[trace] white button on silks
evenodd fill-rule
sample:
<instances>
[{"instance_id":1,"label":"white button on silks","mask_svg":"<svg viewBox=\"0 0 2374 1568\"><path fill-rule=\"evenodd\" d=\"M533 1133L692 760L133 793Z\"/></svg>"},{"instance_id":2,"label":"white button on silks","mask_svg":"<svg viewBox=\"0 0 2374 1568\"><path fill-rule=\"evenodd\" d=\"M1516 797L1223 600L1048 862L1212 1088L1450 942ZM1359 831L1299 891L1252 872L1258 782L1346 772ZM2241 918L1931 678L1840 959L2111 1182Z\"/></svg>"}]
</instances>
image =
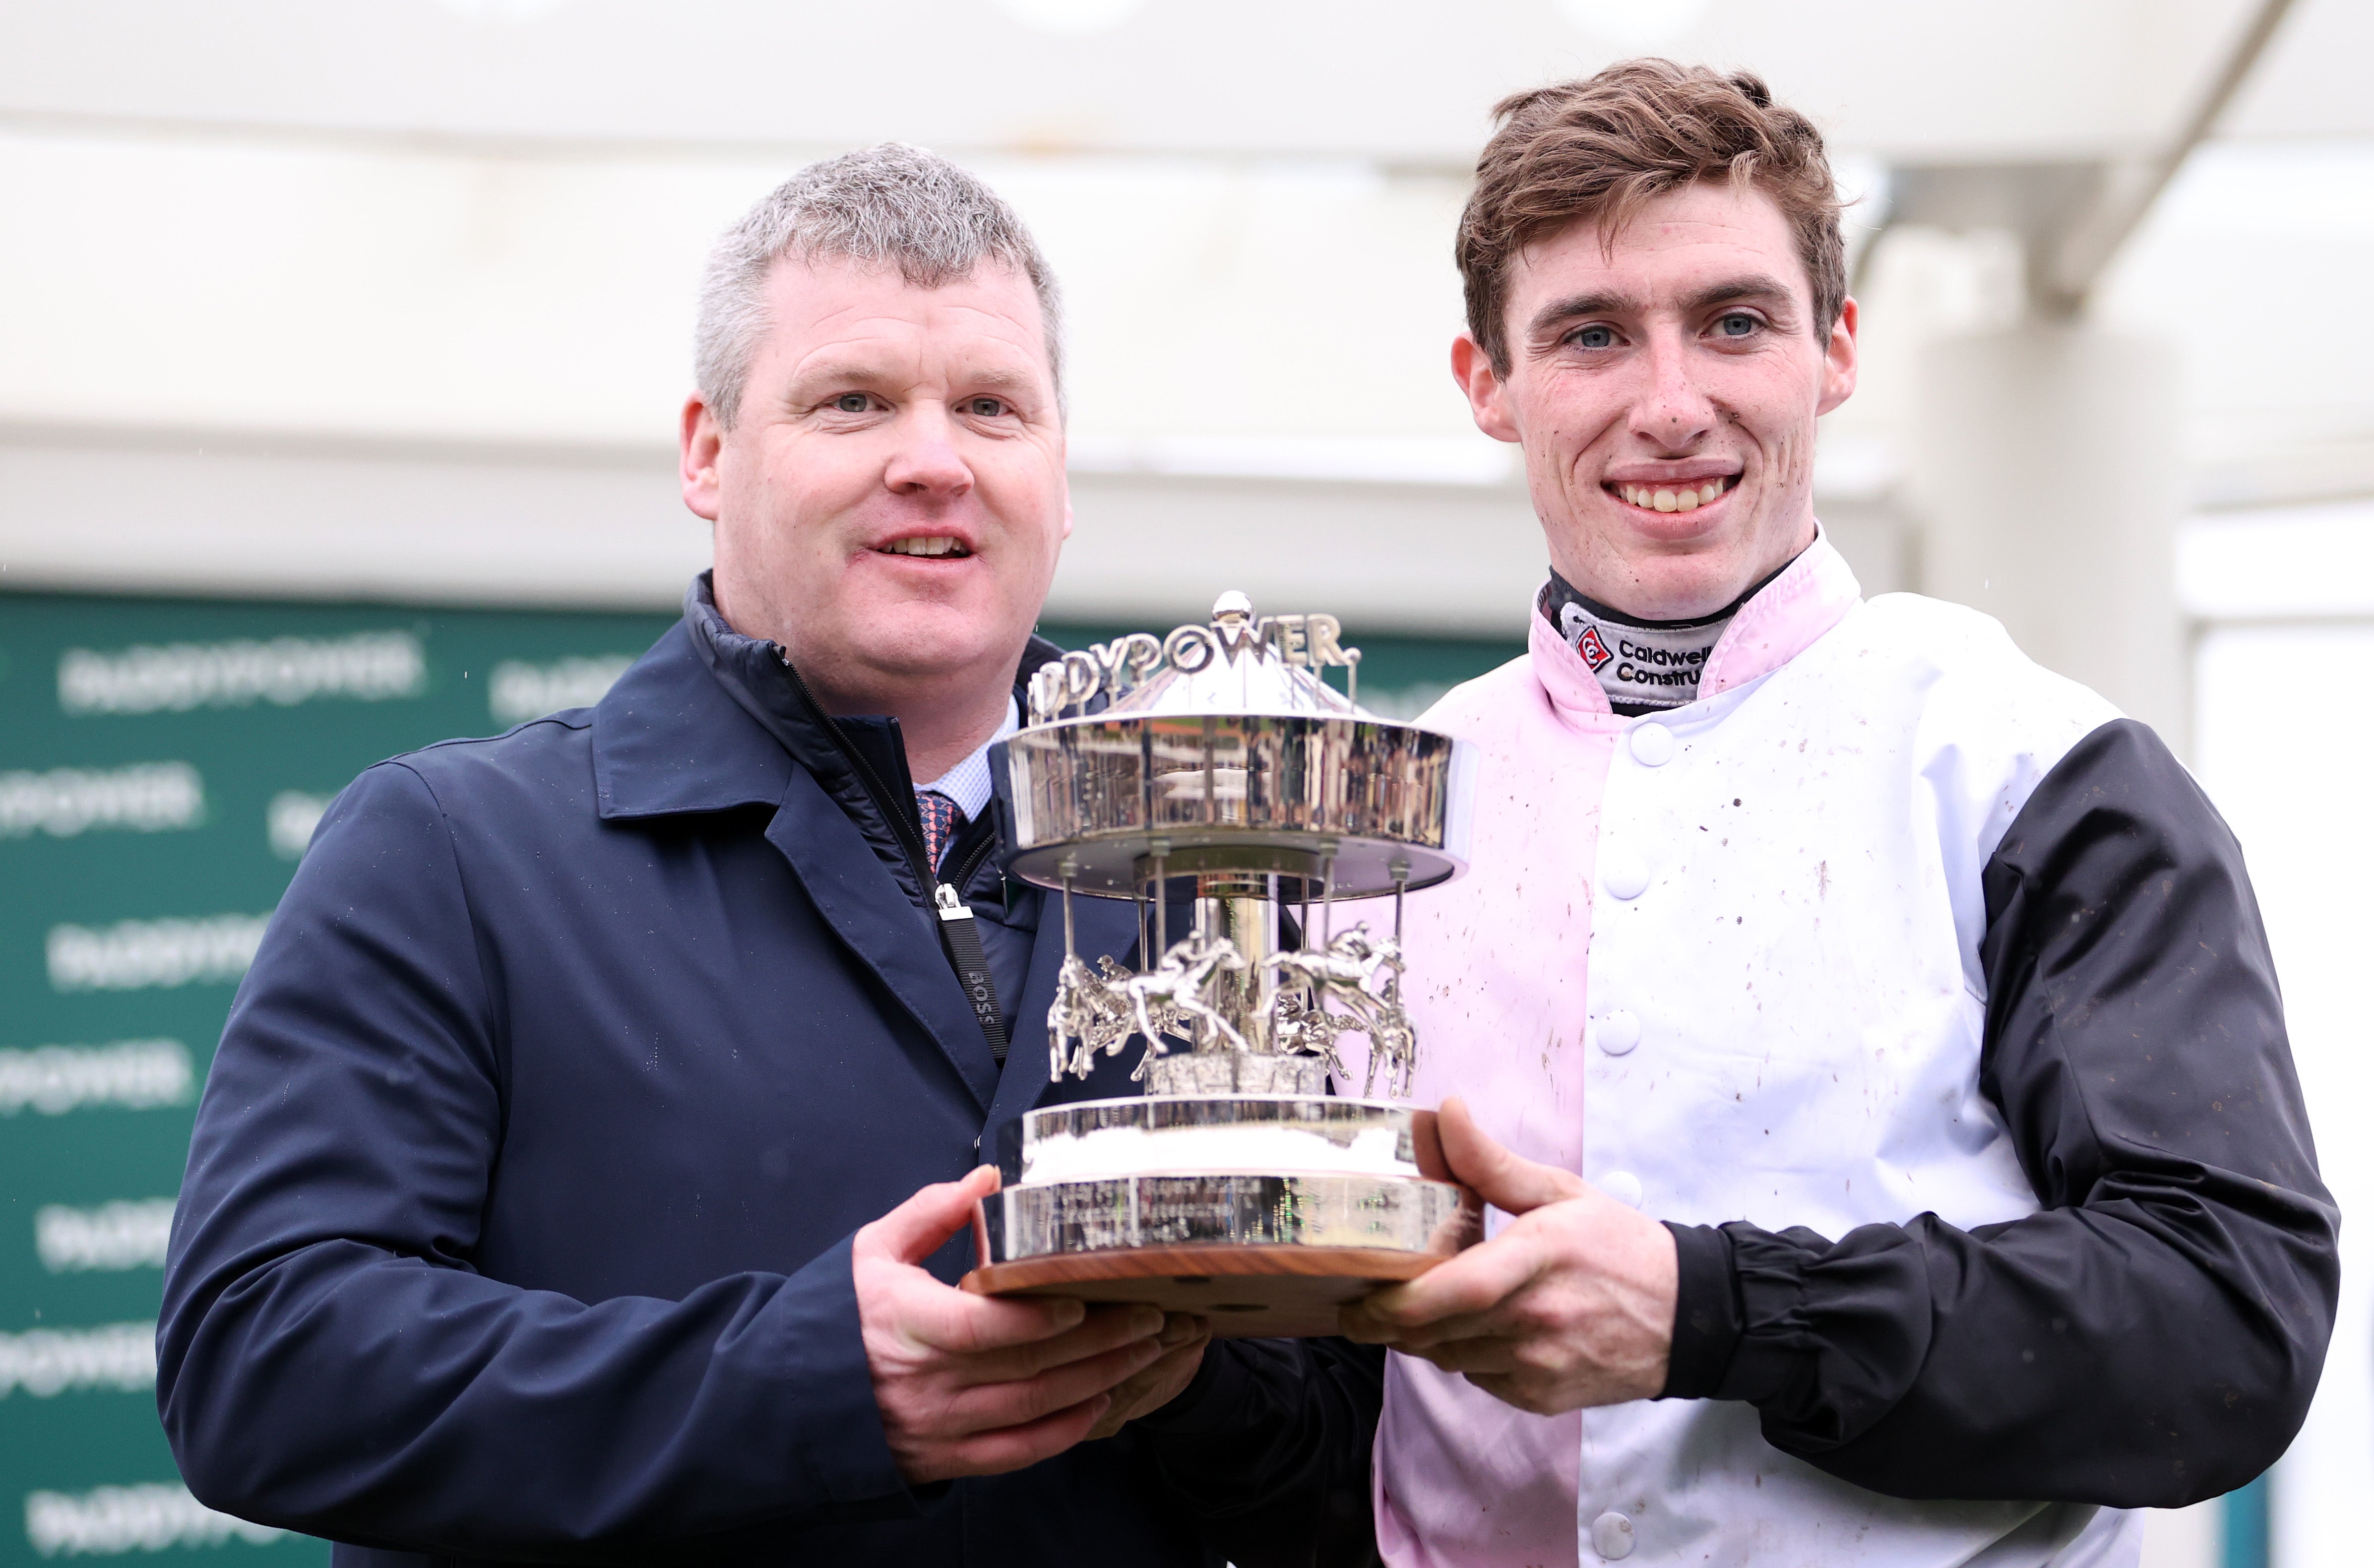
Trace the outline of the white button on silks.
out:
<instances>
[{"instance_id":1,"label":"white button on silks","mask_svg":"<svg viewBox=\"0 0 2374 1568\"><path fill-rule=\"evenodd\" d=\"M1632 1173L1626 1171L1611 1171L1604 1173L1596 1184L1604 1194L1628 1207L1638 1208L1642 1200L1643 1191L1639 1178Z\"/></svg>"},{"instance_id":2,"label":"white button on silks","mask_svg":"<svg viewBox=\"0 0 2374 1568\"><path fill-rule=\"evenodd\" d=\"M1675 743L1672 731L1662 724L1650 722L1638 725L1629 731L1629 749L1634 759L1646 767L1660 767L1669 761L1675 754Z\"/></svg>"},{"instance_id":3,"label":"white button on silks","mask_svg":"<svg viewBox=\"0 0 2374 1568\"><path fill-rule=\"evenodd\" d=\"M1639 1044L1642 1033L1640 1022L1635 1014L1626 1009L1615 1009L1606 1014L1597 1024L1596 1040L1602 1052L1613 1057L1628 1055Z\"/></svg>"},{"instance_id":4,"label":"white button on silks","mask_svg":"<svg viewBox=\"0 0 2374 1568\"><path fill-rule=\"evenodd\" d=\"M1591 1537L1593 1549L1604 1560L1615 1561L1626 1558L1633 1551L1635 1541L1634 1527L1631 1520L1620 1513L1610 1511L1600 1515L1591 1525Z\"/></svg>"},{"instance_id":5,"label":"white button on silks","mask_svg":"<svg viewBox=\"0 0 2374 1568\"><path fill-rule=\"evenodd\" d=\"M1650 867L1638 854L1621 847L1604 850L1601 870L1602 880L1610 895L1618 900L1628 901L1637 898L1646 890L1651 878Z\"/></svg>"}]
</instances>

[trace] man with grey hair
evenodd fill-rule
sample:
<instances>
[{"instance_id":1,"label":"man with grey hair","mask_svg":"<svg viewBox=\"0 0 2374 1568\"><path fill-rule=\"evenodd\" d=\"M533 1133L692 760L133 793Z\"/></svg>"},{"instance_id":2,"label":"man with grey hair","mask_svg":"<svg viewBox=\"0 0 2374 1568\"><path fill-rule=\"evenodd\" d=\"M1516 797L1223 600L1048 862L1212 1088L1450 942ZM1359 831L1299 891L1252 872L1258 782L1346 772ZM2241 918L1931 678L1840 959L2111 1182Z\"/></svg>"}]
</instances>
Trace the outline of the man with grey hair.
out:
<instances>
[{"instance_id":1,"label":"man with grey hair","mask_svg":"<svg viewBox=\"0 0 2374 1568\"><path fill-rule=\"evenodd\" d=\"M994 865L986 748L1017 725L1020 685L1057 651L1030 635L1069 522L1053 279L1017 217L979 181L932 155L889 145L814 165L761 202L717 247L701 297L697 379L679 432L684 499L714 525L715 568L691 584L683 619L596 704L369 769L326 814L234 1005L201 1107L176 1223L159 1339L159 1407L191 1491L214 1508L334 1539L342 1568L471 1562L1135 1564L1308 1562L1333 1539L1368 1549L1365 1477L1379 1360L1341 1343L1208 1342L1206 1325L1145 1308L973 1297L955 1288L1001 1131L1047 1099L1128 1093L1116 1070L1056 1090L1041 1067L1063 925ZM1082 911L1082 950L1127 955L1134 921Z\"/></svg>"}]
</instances>

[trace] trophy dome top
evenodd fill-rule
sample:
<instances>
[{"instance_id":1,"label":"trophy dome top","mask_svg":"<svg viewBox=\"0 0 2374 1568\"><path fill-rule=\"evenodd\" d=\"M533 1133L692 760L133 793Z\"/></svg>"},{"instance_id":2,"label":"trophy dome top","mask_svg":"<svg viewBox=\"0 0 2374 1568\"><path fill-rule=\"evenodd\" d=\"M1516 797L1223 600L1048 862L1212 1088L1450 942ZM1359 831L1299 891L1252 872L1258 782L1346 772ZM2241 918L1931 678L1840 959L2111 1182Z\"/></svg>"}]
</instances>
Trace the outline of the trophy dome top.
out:
<instances>
[{"instance_id":1,"label":"trophy dome top","mask_svg":"<svg viewBox=\"0 0 2374 1568\"><path fill-rule=\"evenodd\" d=\"M1062 662L1043 666L1030 682L1030 723L1039 725L1099 710L1104 717L1202 714L1353 718L1386 723L1357 703L1357 673L1361 653L1342 643L1338 619L1321 613L1257 616L1247 594L1231 589L1216 599L1210 622L1179 627L1164 637L1139 632L1065 654ZM1332 667L1346 671L1344 690L1330 686L1323 672Z\"/></svg>"},{"instance_id":2,"label":"trophy dome top","mask_svg":"<svg viewBox=\"0 0 2374 1568\"><path fill-rule=\"evenodd\" d=\"M1361 709L1356 701L1359 650L1342 644L1340 621L1327 614L1256 615L1247 595L1222 594L1209 623L1179 627L1161 639L1143 631L1075 652L1040 668L1030 681L1029 724L1002 742L992 772L1013 829L1009 871L1023 880L1095 896L1136 898L1155 862L1279 881L1280 896L1362 898L1433 886L1463 870L1471 791L1469 742ZM1329 668L1344 671L1344 690L1328 683Z\"/></svg>"}]
</instances>

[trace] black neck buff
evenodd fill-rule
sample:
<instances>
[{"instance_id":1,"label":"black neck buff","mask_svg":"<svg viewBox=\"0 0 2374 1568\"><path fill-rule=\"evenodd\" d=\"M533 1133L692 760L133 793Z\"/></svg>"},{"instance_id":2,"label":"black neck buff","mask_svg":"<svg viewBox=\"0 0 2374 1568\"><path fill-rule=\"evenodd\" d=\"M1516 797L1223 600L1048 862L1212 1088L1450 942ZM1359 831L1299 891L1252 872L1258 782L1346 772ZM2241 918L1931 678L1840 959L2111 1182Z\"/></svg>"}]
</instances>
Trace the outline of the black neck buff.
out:
<instances>
[{"instance_id":1,"label":"black neck buff","mask_svg":"<svg viewBox=\"0 0 2374 1568\"><path fill-rule=\"evenodd\" d=\"M1553 570L1537 603L1541 614L1582 659L1599 681L1615 713L1630 718L1694 702L1707 659L1738 609L1780 573L1777 572L1753 585L1732 604L1706 618L1662 622L1628 615L1589 598Z\"/></svg>"}]
</instances>

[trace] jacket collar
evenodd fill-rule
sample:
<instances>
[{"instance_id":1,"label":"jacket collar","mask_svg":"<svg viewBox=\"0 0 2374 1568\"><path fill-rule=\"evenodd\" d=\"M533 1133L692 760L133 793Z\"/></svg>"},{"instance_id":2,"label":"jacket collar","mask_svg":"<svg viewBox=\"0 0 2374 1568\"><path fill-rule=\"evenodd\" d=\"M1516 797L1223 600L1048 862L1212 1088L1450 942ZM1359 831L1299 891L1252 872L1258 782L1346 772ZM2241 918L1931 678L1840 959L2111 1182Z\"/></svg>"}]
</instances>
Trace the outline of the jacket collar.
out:
<instances>
[{"instance_id":1,"label":"jacket collar","mask_svg":"<svg viewBox=\"0 0 2374 1568\"><path fill-rule=\"evenodd\" d=\"M1817 524L1816 540L1737 611L1710 654L1698 690L1699 701L1753 681L1791 661L1835 626L1861 598L1861 587L1849 566ZM1604 689L1581 655L1539 613L1528 614L1531 668L1549 700L1567 718L1628 724L1615 716Z\"/></svg>"},{"instance_id":2,"label":"jacket collar","mask_svg":"<svg viewBox=\"0 0 2374 1568\"><path fill-rule=\"evenodd\" d=\"M877 815L843 739L896 783L906 782L903 748L892 719L847 718L831 726L804 700L776 643L741 634L716 611L710 572L703 572L687 589L683 619L622 677L594 709L594 745L599 814L607 820L781 803L794 765L812 772L828 792L869 828ZM1015 682L1018 701L1030 674L1063 653L1036 635L1027 644Z\"/></svg>"},{"instance_id":3,"label":"jacket collar","mask_svg":"<svg viewBox=\"0 0 2374 1568\"><path fill-rule=\"evenodd\" d=\"M695 651L718 687L874 837L888 839L895 851L897 837L862 780L852 748L862 752L892 791L908 783L903 746L894 721L874 717L829 721L802 690L780 644L741 633L728 624L715 607L711 572L703 572L691 582L685 596L684 622ZM901 861L903 851L885 857Z\"/></svg>"},{"instance_id":4,"label":"jacket collar","mask_svg":"<svg viewBox=\"0 0 2374 1568\"><path fill-rule=\"evenodd\" d=\"M744 713L709 669L687 621L678 621L619 679L594 708L592 736L598 815L605 820L725 810L745 806L775 806L783 796L794 765L785 748Z\"/></svg>"}]
</instances>

